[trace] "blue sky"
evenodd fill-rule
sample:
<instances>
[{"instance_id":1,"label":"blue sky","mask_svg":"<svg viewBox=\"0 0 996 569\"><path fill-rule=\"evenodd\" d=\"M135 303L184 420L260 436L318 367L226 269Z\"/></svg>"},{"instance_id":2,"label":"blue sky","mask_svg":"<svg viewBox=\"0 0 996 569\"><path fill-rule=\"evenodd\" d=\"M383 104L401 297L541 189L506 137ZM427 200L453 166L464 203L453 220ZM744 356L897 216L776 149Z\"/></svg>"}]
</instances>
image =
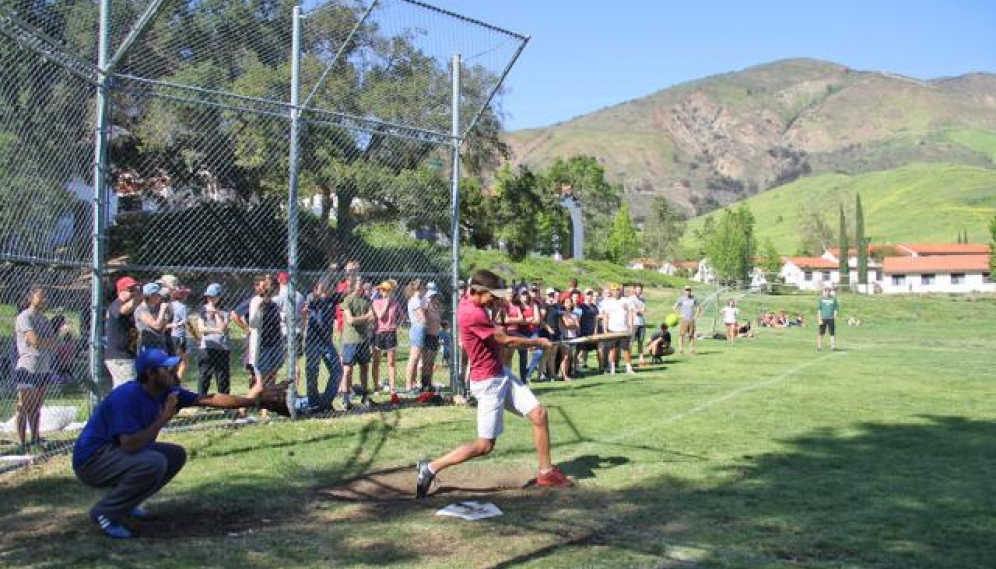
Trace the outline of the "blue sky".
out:
<instances>
[{"instance_id":1,"label":"blue sky","mask_svg":"<svg viewBox=\"0 0 996 569\"><path fill-rule=\"evenodd\" d=\"M786 58L805 57L827 60L861 70L887 71L926 80L977 71L996 72L996 0L683 0L425 0L433 5L532 37L506 82L507 93L502 100L507 130L550 125L683 82Z\"/></svg>"}]
</instances>

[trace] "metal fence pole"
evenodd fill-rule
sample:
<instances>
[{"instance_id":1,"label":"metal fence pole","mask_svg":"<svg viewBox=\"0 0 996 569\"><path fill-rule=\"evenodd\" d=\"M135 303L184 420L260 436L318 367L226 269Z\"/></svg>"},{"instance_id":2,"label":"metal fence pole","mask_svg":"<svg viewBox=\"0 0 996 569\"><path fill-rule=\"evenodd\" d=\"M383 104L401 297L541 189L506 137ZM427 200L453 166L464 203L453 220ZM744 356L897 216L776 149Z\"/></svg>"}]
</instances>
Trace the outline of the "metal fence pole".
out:
<instances>
[{"instance_id":1,"label":"metal fence pole","mask_svg":"<svg viewBox=\"0 0 996 569\"><path fill-rule=\"evenodd\" d=\"M285 309L289 307L286 317L287 325L287 375L290 382L288 386L288 399L297 397L297 339L298 317L297 297L298 269L298 208L300 112L299 106L301 43L301 6L295 6L293 10L290 100L289 189L288 194L287 261L289 277L287 296L284 303Z\"/></svg>"},{"instance_id":2,"label":"metal fence pole","mask_svg":"<svg viewBox=\"0 0 996 569\"><path fill-rule=\"evenodd\" d=\"M460 126L460 79L461 57L458 52L452 56L451 72L452 76L452 106L451 127L452 141L451 202L452 213L451 220L451 283L452 287L451 344L450 380L452 393L466 395L462 381L460 349L458 340L459 334L457 318L457 310L460 300L459 282L460 266L460 156L461 149Z\"/></svg>"},{"instance_id":3,"label":"metal fence pole","mask_svg":"<svg viewBox=\"0 0 996 569\"><path fill-rule=\"evenodd\" d=\"M110 0L100 0L99 11L98 52L97 56L98 78L96 94L96 120L93 167L92 263L91 268L91 316L89 336L89 363L91 379L97 387L103 375L103 360L104 348L102 339L104 332L103 280L105 269L105 238L108 196L109 189L107 183L108 161L108 132L109 120L107 92L108 75L106 70L109 57L110 37Z\"/></svg>"}]
</instances>

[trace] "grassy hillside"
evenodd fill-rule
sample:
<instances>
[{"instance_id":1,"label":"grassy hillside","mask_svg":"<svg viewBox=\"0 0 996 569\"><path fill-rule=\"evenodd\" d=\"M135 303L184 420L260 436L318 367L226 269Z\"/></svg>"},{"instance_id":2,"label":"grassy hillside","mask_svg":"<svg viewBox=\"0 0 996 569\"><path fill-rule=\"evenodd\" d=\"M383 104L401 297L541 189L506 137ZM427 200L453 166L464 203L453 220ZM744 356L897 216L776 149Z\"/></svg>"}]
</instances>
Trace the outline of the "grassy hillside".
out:
<instances>
[{"instance_id":1,"label":"grassy hillside","mask_svg":"<svg viewBox=\"0 0 996 569\"><path fill-rule=\"evenodd\" d=\"M769 237L781 254L796 253L801 239L799 226L806 211L825 210L831 227L838 228L838 205L844 205L849 225L853 226L853 210L856 192L861 194L864 209L866 234L876 242L929 242L952 243L963 229L971 242L988 242L988 223L996 214L996 171L974 167L958 165L917 164L886 171L856 175L828 174L803 179L750 198L744 201L755 215L759 241ZM718 212L691 220L686 237L686 246L693 247L692 231L701 228L705 218ZM993 152L992 139L986 139L965 131L952 137L966 137Z\"/></svg>"},{"instance_id":2,"label":"grassy hillside","mask_svg":"<svg viewBox=\"0 0 996 569\"><path fill-rule=\"evenodd\" d=\"M634 218L642 221L654 196L663 195L690 216L735 202L805 176L838 173L858 174L888 170L916 163L953 164L992 168L996 165L996 107L991 100L996 88L996 74L973 74L947 79L921 81L888 73L856 70L827 62L808 59L790 59L688 82L552 126L506 134L516 163L542 169L556 159L578 154L595 156L604 167L609 181L623 185Z\"/></svg>"}]
</instances>

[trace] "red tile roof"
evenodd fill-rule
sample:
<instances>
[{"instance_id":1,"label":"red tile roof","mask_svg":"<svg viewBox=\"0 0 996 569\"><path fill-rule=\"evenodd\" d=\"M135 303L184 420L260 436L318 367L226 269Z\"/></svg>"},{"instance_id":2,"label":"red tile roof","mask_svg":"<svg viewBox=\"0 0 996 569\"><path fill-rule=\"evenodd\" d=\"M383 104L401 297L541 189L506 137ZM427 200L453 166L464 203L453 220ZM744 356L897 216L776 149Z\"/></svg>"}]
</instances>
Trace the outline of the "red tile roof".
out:
<instances>
[{"instance_id":1,"label":"red tile roof","mask_svg":"<svg viewBox=\"0 0 996 569\"><path fill-rule=\"evenodd\" d=\"M989 254L990 250L989 246L984 244L899 244L895 246L898 249L905 249L921 256L936 255L984 255Z\"/></svg>"},{"instance_id":2,"label":"red tile roof","mask_svg":"<svg viewBox=\"0 0 996 569\"><path fill-rule=\"evenodd\" d=\"M790 262L801 268L822 269L835 269L839 268L839 263L827 260L821 257L784 257L782 262Z\"/></svg>"},{"instance_id":3,"label":"red tile roof","mask_svg":"<svg viewBox=\"0 0 996 569\"><path fill-rule=\"evenodd\" d=\"M989 255L940 255L936 256L906 257L888 257L883 260L883 273L887 274L928 273L947 273L966 272L977 273L989 271Z\"/></svg>"},{"instance_id":4,"label":"red tile roof","mask_svg":"<svg viewBox=\"0 0 996 569\"><path fill-rule=\"evenodd\" d=\"M672 265L679 268L697 268L699 263L698 261L675 261Z\"/></svg>"}]
</instances>

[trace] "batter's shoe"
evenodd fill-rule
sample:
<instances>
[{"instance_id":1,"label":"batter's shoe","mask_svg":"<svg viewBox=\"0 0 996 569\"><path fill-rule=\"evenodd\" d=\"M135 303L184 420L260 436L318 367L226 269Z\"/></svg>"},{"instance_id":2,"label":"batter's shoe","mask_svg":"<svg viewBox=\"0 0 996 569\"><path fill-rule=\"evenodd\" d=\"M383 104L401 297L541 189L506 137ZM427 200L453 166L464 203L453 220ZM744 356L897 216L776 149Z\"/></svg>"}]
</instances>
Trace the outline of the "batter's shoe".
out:
<instances>
[{"instance_id":1,"label":"batter's shoe","mask_svg":"<svg viewBox=\"0 0 996 569\"><path fill-rule=\"evenodd\" d=\"M428 461L422 461L417 463L416 468L417 472L416 487L416 499L424 499L428 494L430 488L435 477L435 474L431 472Z\"/></svg>"},{"instance_id":2,"label":"batter's shoe","mask_svg":"<svg viewBox=\"0 0 996 569\"><path fill-rule=\"evenodd\" d=\"M574 486L573 481L562 472L557 466L553 466L545 472L540 472L536 479L536 485L542 487L550 487L569 488Z\"/></svg>"}]
</instances>

